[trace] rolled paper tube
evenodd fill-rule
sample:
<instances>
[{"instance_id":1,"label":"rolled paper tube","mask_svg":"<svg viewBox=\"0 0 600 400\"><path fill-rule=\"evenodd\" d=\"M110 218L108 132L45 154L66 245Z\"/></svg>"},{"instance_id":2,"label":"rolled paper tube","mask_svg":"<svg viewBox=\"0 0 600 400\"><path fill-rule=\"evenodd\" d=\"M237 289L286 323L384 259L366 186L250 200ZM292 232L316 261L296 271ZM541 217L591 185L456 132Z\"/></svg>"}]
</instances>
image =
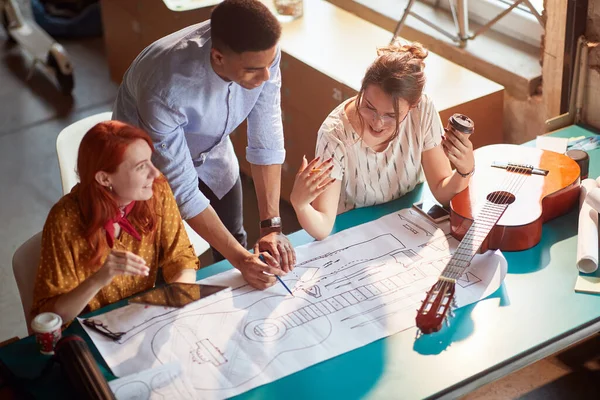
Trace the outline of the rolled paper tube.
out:
<instances>
[{"instance_id":1,"label":"rolled paper tube","mask_svg":"<svg viewBox=\"0 0 600 400\"><path fill-rule=\"evenodd\" d=\"M593 273L598 267L598 212L585 201L589 193L598 188L597 182L592 179L586 179L581 182L580 203L580 209L578 225L577 262L577 266L580 271L586 273Z\"/></svg>"},{"instance_id":2,"label":"rolled paper tube","mask_svg":"<svg viewBox=\"0 0 600 400\"><path fill-rule=\"evenodd\" d=\"M600 187L591 190L587 195L585 199L585 202L590 206L597 212L600 212Z\"/></svg>"}]
</instances>

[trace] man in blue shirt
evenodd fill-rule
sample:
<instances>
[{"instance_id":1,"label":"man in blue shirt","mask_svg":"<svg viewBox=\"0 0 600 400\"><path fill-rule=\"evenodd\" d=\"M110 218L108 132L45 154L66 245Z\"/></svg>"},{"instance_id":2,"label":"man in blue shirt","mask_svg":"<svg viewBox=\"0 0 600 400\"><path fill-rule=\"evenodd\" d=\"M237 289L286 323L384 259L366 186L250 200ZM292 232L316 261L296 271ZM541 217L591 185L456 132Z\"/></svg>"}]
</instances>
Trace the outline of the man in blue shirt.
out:
<instances>
[{"instance_id":1,"label":"man in blue shirt","mask_svg":"<svg viewBox=\"0 0 600 400\"><path fill-rule=\"evenodd\" d=\"M289 271L295 263L295 253L288 239L281 232L279 209L281 166L285 157L280 101L281 76L279 67L281 54L277 45L281 32L280 24L270 11L258 0L225 0L212 11L211 20L188 27L158 40L141 52L124 75L113 110L113 118L144 128L153 139L155 148L153 162L168 179L177 201L182 216L195 231L211 244L216 260L224 256L239 270L250 284L258 288L266 288L277 282L272 274L281 275ZM246 250L246 237L242 217L242 192L238 165L229 134L246 119L248 124L248 145L245 158L250 162L259 206L261 237L255 247L264 252L268 264Z\"/></svg>"}]
</instances>

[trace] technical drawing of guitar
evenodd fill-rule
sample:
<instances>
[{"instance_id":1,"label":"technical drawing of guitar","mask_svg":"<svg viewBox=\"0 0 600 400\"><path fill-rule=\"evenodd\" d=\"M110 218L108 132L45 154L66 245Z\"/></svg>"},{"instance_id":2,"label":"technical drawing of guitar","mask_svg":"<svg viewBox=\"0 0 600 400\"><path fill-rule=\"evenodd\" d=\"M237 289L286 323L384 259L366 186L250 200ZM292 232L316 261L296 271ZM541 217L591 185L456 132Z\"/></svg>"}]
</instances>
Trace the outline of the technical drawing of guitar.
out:
<instances>
[{"instance_id":1,"label":"technical drawing of guitar","mask_svg":"<svg viewBox=\"0 0 600 400\"><path fill-rule=\"evenodd\" d=\"M332 331L331 322L326 318L305 318L299 311L311 305L308 301L298 297L285 299L281 296L273 296L260 300L241 310L222 312L208 312L189 314L163 326L155 334L151 342L152 350L159 361L164 364L175 361L181 362L196 390L220 390L234 388L249 381L257 376L282 353L312 347L324 341ZM267 319L257 317L262 315L270 315ZM289 322L294 320L293 331Z\"/></svg>"},{"instance_id":2,"label":"technical drawing of guitar","mask_svg":"<svg viewBox=\"0 0 600 400\"><path fill-rule=\"evenodd\" d=\"M451 202L451 234L461 242L434 286L429 290L416 316L416 326L425 334L437 332L452 313L451 309L454 305L455 285L457 278L465 273L476 253L490 249L499 249L505 251L519 251L533 247L540 241L543 223L566 213L577 203L579 195L579 180L580 170L575 161L565 155L550 151L514 145L490 145L475 150L476 171L471 179L469 187L454 197ZM503 160L492 164L490 160Z\"/></svg>"},{"instance_id":3,"label":"technical drawing of guitar","mask_svg":"<svg viewBox=\"0 0 600 400\"><path fill-rule=\"evenodd\" d=\"M162 364L177 361L188 365L187 372L196 390L223 390L237 387L256 377L283 353L305 349L318 345L327 339L333 330L328 315L365 301L376 300L382 296L409 287L409 282L426 277L417 270L401 272L392 276L374 281L313 303L300 297L271 296L254 302L244 309L232 311L200 310L166 323L155 333L151 345L154 354Z\"/></svg>"}]
</instances>

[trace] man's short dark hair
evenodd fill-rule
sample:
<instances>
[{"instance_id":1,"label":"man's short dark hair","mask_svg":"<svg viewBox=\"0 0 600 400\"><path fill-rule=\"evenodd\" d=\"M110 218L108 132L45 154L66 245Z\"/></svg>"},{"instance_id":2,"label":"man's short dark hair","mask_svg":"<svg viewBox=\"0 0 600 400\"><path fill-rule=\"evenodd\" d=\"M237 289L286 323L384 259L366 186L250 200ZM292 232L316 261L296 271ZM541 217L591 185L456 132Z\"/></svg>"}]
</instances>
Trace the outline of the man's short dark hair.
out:
<instances>
[{"instance_id":1,"label":"man's short dark hair","mask_svg":"<svg viewBox=\"0 0 600 400\"><path fill-rule=\"evenodd\" d=\"M281 33L281 26L278 20L264 4L256 0L225 0L212 10L211 19L211 37L215 48L222 50L226 47L238 54L249 51L262 51L267 50L275 46L279 40Z\"/></svg>"}]
</instances>

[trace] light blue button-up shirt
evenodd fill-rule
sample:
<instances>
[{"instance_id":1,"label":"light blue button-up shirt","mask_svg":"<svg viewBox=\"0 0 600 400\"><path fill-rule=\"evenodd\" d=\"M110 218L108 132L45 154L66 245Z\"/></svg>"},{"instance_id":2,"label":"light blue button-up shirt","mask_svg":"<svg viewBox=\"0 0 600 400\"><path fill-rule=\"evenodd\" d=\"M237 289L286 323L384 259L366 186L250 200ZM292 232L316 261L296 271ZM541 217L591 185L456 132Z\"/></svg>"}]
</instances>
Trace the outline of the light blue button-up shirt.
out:
<instances>
[{"instance_id":1,"label":"light blue button-up shirt","mask_svg":"<svg viewBox=\"0 0 600 400\"><path fill-rule=\"evenodd\" d=\"M280 102L281 75L279 66L281 55L279 50L270 70L270 79L257 88L248 90L232 82L226 82L215 73L210 62L211 39L210 34L210 22L206 21L183 29L157 41L142 51L126 72L118 92L113 111L113 118L143 128L153 139L155 150L152 160L167 178L176 198L182 217L186 220L197 215L208 206L209 200L198 190L198 177L220 198L230 191L239 176L239 167L229 135L239 125L246 119L248 123L248 145L246 149L246 158L251 164L260 165L282 164L285 158Z\"/></svg>"}]
</instances>

